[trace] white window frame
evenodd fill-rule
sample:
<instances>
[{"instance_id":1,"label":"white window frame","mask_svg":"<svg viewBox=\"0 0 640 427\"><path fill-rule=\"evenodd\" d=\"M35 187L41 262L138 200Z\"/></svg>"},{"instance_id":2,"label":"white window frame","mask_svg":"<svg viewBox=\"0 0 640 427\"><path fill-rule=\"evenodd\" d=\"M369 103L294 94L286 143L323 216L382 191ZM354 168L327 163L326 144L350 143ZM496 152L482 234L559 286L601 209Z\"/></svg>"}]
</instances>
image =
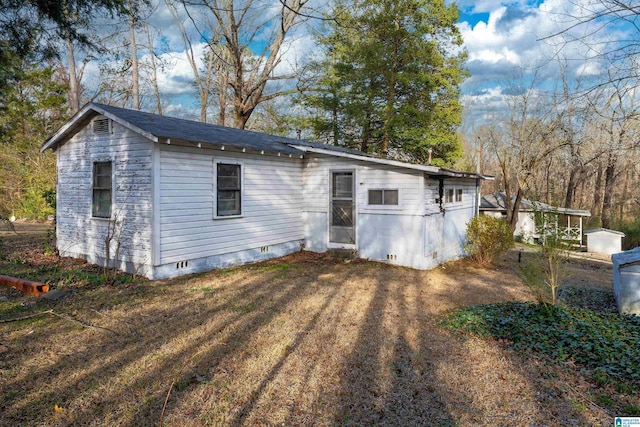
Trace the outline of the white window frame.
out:
<instances>
[{"instance_id":1,"label":"white window frame","mask_svg":"<svg viewBox=\"0 0 640 427\"><path fill-rule=\"evenodd\" d=\"M366 192L367 203L365 204L369 207L373 207L378 208L383 207L387 208L392 207L396 207L400 206L400 193L401 193L399 188L368 188ZM384 192L388 191L397 191L397 198L398 204L384 204ZM369 197L369 191L382 191L382 199L383 203L379 204L374 204L370 202Z\"/></svg>"},{"instance_id":2,"label":"white window frame","mask_svg":"<svg viewBox=\"0 0 640 427\"><path fill-rule=\"evenodd\" d=\"M91 218L95 219L104 220L110 220L113 215L114 198L115 170L114 163L113 159L95 159L92 163L91 188L92 192L91 205ZM111 177L110 181L111 187L110 191L110 195L109 216L98 216L94 215L94 205L95 203L94 192L96 189L96 185L95 179L96 175L96 164L104 164L109 162L111 165Z\"/></svg>"},{"instance_id":3,"label":"white window frame","mask_svg":"<svg viewBox=\"0 0 640 427\"><path fill-rule=\"evenodd\" d=\"M455 202L455 188L453 187L445 187L443 196L444 200L444 204L451 204ZM449 199L449 195L451 196Z\"/></svg>"},{"instance_id":4,"label":"white window frame","mask_svg":"<svg viewBox=\"0 0 640 427\"><path fill-rule=\"evenodd\" d=\"M375 186L377 187L365 188L363 192L361 192L365 194L359 196L360 200L360 212L375 212L401 210L403 209L403 191L400 187L380 186ZM383 205L369 204L369 190L398 190L398 205Z\"/></svg>"},{"instance_id":5,"label":"white window frame","mask_svg":"<svg viewBox=\"0 0 640 427\"><path fill-rule=\"evenodd\" d=\"M464 192L463 188L456 188L455 191L454 198L456 203L459 203L463 201L463 198Z\"/></svg>"},{"instance_id":6,"label":"white window frame","mask_svg":"<svg viewBox=\"0 0 640 427\"><path fill-rule=\"evenodd\" d=\"M245 207L245 172L244 174L245 167L244 162L232 159L214 159L213 164L213 219L227 219L240 218L244 216ZM234 215L217 215L218 209L218 164L223 164L236 165L240 167L240 214Z\"/></svg>"}]
</instances>

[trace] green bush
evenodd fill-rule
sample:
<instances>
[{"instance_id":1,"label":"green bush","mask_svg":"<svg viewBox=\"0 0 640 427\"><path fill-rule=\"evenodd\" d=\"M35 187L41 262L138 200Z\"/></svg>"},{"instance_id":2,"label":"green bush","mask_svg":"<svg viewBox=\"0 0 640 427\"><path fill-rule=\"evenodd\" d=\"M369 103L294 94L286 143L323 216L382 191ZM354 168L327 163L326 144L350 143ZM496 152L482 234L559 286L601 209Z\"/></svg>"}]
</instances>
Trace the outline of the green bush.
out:
<instances>
[{"instance_id":1,"label":"green bush","mask_svg":"<svg viewBox=\"0 0 640 427\"><path fill-rule=\"evenodd\" d=\"M625 233L625 237L623 238L622 247L623 250L628 250L640 246L640 218L636 218L635 220L631 221L627 221L614 224L614 229Z\"/></svg>"},{"instance_id":2,"label":"green bush","mask_svg":"<svg viewBox=\"0 0 640 427\"><path fill-rule=\"evenodd\" d=\"M504 253L513 246L513 232L507 223L502 219L484 215L473 217L467 224L466 241L465 250L471 259L480 264L485 265L490 264L499 256Z\"/></svg>"},{"instance_id":3,"label":"green bush","mask_svg":"<svg viewBox=\"0 0 640 427\"><path fill-rule=\"evenodd\" d=\"M543 305L550 304L556 304L558 296L558 292L569 276L568 264L569 258L569 246L558 234L550 234L542 237L541 241L541 245L536 252L527 258L520 268L523 281L532 291L537 301Z\"/></svg>"},{"instance_id":4,"label":"green bush","mask_svg":"<svg viewBox=\"0 0 640 427\"><path fill-rule=\"evenodd\" d=\"M54 209L47 200L43 191L35 189L29 189L23 194L21 199L19 200L15 209L15 213L16 217L20 218L35 219L42 220L55 213Z\"/></svg>"}]
</instances>

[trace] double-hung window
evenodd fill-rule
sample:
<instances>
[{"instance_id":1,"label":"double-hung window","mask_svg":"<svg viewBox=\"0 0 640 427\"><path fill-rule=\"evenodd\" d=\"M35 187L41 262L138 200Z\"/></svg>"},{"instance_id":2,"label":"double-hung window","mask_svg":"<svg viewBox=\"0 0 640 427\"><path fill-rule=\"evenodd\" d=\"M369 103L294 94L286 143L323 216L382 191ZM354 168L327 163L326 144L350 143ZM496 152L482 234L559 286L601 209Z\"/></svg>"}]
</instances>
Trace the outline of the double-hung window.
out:
<instances>
[{"instance_id":1,"label":"double-hung window","mask_svg":"<svg viewBox=\"0 0 640 427\"><path fill-rule=\"evenodd\" d=\"M112 164L111 160L106 162L95 162L93 166L93 185L92 208L92 216L99 218L111 218L112 192Z\"/></svg>"},{"instance_id":2,"label":"double-hung window","mask_svg":"<svg viewBox=\"0 0 640 427\"><path fill-rule=\"evenodd\" d=\"M240 216L242 213L242 173L240 164L234 164L217 162L216 164L216 208L215 217L222 217Z\"/></svg>"},{"instance_id":3,"label":"double-hung window","mask_svg":"<svg viewBox=\"0 0 640 427\"><path fill-rule=\"evenodd\" d=\"M368 205L399 205L398 189L369 189L368 192Z\"/></svg>"},{"instance_id":4,"label":"double-hung window","mask_svg":"<svg viewBox=\"0 0 640 427\"><path fill-rule=\"evenodd\" d=\"M445 203L453 203L454 201L454 190L453 188L449 188L445 190Z\"/></svg>"}]
</instances>

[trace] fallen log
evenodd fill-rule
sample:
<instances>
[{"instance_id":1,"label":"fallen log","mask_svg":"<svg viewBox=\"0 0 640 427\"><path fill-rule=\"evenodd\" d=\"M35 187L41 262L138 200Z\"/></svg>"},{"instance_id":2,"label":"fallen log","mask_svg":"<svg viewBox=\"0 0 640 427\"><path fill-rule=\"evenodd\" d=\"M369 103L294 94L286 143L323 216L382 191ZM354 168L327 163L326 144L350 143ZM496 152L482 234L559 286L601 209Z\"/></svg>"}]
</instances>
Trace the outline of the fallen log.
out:
<instances>
[{"instance_id":1,"label":"fallen log","mask_svg":"<svg viewBox=\"0 0 640 427\"><path fill-rule=\"evenodd\" d=\"M35 296L39 296L43 293L47 293L49 289L49 285L9 276L0 275L0 286L4 286L14 288L22 292Z\"/></svg>"}]
</instances>

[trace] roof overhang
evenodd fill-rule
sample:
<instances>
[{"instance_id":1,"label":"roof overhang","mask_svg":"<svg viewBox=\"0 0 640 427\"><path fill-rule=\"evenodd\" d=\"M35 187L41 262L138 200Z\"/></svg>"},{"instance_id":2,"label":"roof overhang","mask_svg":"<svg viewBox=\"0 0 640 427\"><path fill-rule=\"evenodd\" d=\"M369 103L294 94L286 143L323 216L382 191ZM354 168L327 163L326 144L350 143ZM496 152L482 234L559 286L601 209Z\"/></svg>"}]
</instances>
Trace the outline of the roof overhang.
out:
<instances>
[{"instance_id":1,"label":"roof overhang","mask_svg":"<svg viewBox=\"0 0 640 427\"><path fill-rule=\"evenodd\" d=\"M127 128L145 137L154 142L158 142L159 138L155 135L140 128L126 121L94 104L89 103L80 110L64 125L54 134L43 143L40 151L42 152L48 149L56 150L58 146L63 144L84 126L94 117L98 115L102 115Z\"/></svg>"},{"instance_id":2,"label":"roof overhang","mask_svg":"<svg viewBox=\"0 0 640 427\"><path fill-rule=\"evenodd\" d=\"M327 149L290 144L290 146L304 152L319 154L336 157L346 158L365 162L415 170L423 172L431 177L451 178L452 177L459 178L482 179L493 180L493 176L486 176L478 174L456 171L435 166L409 163L390 159L386 159L336 151Z\"/></svg>"}]
</instances>

